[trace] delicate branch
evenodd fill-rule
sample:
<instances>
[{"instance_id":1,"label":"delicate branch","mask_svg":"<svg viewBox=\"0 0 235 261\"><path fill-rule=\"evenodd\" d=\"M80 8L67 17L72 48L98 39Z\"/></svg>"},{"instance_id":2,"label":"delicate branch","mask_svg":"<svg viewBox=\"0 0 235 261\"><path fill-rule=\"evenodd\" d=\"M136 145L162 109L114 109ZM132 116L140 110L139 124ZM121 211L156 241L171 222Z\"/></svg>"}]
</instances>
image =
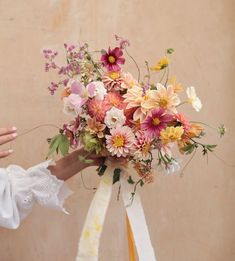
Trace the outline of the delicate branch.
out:
<instances>
[{"instance_id":1,"label":"delicate branch","mask_svg":"<svg viewBox=\"0 0 235 261\"><path fill-rule=\"evenodd\" d=\"M138 71L138 82L140 82L140 69L136 61L129 53L125 47L126 54L132 59L132 60L136 66L136 67Z\"/></svg>"}]
</instances>

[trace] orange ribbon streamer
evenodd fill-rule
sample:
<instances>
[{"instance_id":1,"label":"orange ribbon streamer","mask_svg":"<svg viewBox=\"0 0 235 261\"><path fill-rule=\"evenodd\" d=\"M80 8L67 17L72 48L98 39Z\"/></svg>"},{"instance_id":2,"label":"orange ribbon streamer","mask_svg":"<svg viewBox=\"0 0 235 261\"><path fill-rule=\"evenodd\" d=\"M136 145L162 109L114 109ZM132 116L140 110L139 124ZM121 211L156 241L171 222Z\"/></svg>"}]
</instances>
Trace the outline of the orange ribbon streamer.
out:
<instances>
[{"instance_id":1,"label":"orange ribbon streamer","mask_svg":"<svg viewBox=\"0 0 235 261\"><path fill-rule=\"evenodd\" d=\"M136 261L135 244L133 235L130 224L129 219L127 214L126 213L126 217L127 233L128 240L129 256L129 261Z\"/></svg>"}]
</instances>

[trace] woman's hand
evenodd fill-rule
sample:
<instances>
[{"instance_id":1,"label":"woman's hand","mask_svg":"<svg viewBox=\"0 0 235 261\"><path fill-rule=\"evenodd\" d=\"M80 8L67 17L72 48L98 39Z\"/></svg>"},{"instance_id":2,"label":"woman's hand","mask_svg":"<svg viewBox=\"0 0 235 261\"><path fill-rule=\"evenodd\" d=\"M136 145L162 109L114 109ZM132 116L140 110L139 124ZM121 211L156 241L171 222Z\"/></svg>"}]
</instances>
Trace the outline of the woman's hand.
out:
<instances>
[{"instance_id":1,"label":"woman's hand","mask_svg":"<svg viewBox=\"0 0 235 261\"><path fill-rule=\"evenodd\" d=\"M17 137L17 131L16 127L11 127L9 128L0 128L0 145L6 144L7 143L13 140ZM11 149L7 149L9 150L0 150L0 158L3 158L8 156L14 151Z\"/></svg>"},{"instance_id":2,"label":"woman's hand","mask_svg":"<svg viewBox=\"0 0 235 261\"><path fill-rule=\"evenodd\" d=\"M48 168L51 172L54 175L58 178L62 180L66 180L86 168L92 166L98 166L104 163L104 157L101 157L95 154L89 154L89 156L87 156L87 152L83 149L79 149L79 150L73 152L57 161L55 166L49 166ZM87 159L91 159L92 161L88 164L79 160L79 156L86 157Z\"/></svg>"}]
</instances>

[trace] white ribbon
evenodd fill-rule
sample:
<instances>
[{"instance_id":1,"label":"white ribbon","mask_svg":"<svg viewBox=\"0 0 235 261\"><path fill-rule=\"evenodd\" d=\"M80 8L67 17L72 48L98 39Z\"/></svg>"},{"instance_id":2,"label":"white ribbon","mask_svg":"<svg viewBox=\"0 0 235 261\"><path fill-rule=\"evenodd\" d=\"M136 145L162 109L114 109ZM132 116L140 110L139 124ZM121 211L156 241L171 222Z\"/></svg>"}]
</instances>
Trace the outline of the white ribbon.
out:
<instances>
[{"instance_id":1,"label":"white ribbon","mask_svg":"<svg viewBox=\"0 0 235 261\"><path fill-rule=\"evenodd\" d=\"M122 175L121 180L122 197L124 202L131 227L135 242L136 249L139 257L139 261L156 261L154 250L152 246L147 225L141 201L140 196L137 190L135 192L134 199L132 203L130 201L132 196L133 190L133 185L130 185Z\"/></svg>"},{"instance_id":2,"label":"white ribbon","mask_svg":"<svg viewBox=\"0 0 235 261\"><path fill-rule=\"evenodd\" d=\"M108 162L108 166L104 174L101 178L99 187L91 203L84 226L78 248L78 254L75 261L98 261L99 243L101 234L112 192L113 173L115 168L120 168L121 165L117 166L118 162L112 163ZM135 240L136 249L139 257L139 261L156 261L148 230L140 197L137 191L136 191L133 202L131 204L131 194L133 191L133 185L129 184L124 176L127 174L126 168L121 167L122 171L120 180L121 184L122 196Z\"/></svg>"}]
</instances>

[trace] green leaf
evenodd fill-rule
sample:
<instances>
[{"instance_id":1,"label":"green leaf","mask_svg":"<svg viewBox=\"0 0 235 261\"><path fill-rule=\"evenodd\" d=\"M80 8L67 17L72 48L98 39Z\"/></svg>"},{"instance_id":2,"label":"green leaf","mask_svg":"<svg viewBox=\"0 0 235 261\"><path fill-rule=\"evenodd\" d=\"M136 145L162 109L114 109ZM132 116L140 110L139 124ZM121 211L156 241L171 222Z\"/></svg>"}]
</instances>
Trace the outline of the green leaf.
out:
<instances>
[{"instance_id":1,"label":"green leaf","mask_svg":"<svg viewBox=\"0 0 235 261\"><path fill-rule=\"evenodd\" d=\"M113 180L113 184L114 184L120 180L121 169L117 168L115 168L114 171Z\"/></svg>"},{"instance_id":2,"label":"green leaf","mask_svg":"<svg viewBox=\"0 0 235 261\"><path fill-rule=\"evenodd\" d=\"M143 187L144 183L144 181L142 179L140 182L140 186Z\"/></svg>"},{"instance_id":3,"label":"green leaf","mask_svg":"<svg viewBox=\"0 0 235 261\"><path fill-rule=\"evenodd\" d=\"M104 163L103 165L99 165L101 166L97 169L99 177L100 176L102 176L107 168L107 167Z\"/></svg>"},{"instance_id":4,"label":"green leaf","mask_svg":"<svg viewBox=\"0 0 235 261\"><path fill-rule=\"evenodd\" d=\"M192 143L194 144L189 144L182 148L183 151L187 153L185 154L191 154L194 150L196 148L196 144Z\"/></svg>"},{"instance_id":5,"label":"green leaf","mask_svg":"<svg viewBox=\"0 0 235 261\"><path fill-rule=\"evenodd\" d=\"M62 155L64 156L68 155L70 143L66 135L62 134L61 133L61 137L59 145L59 149Z\"/></svg>"},{"instance_id":6,"label":"green leaf","mask_svg":"<svg viewBox=\"0 0 235 261\"><path fill-rule=\"evenodd\" d=\"M51 139L50 140L49 153L48 151L47 158L53 154L55 151L58 155L59 152L64 156L68 154L69 150L69 146L70 144L68 139L66 135L60 133Z\"/></svg>"},{"instance_id":7,"label":"green leaf","mask_svg":"<svg viewBox=\"0 0 235 261\"><path fill-rule=\"evenodd\" d=\"M129 176L128 180L127 180L129 184L134 184L135 183L132 178L133 177Z\"/></svg>"},{"instance_id":8,"label":"green leaf","mask_svg":"<svg viewBox=\"0 0 235 261\"><path fill-rule=\"evenodd\" d=\"M56 135L54 138L53 137L50 141L49 152L48 151L47 158L52 155L55 151L58 153L58 149L61 139L61 134Z\"/></svg>"},{"instance_id":9,"label":"green leaf","mask_svg":"<svg viewBox=\"0 0 235 261\"><path fill-rule=\"evenodd\" d=\"M217 148L217 145L213 145L207 144L209 145L206 145L207 150L210 150L208 151L213 152L213 150L216 146Z\"/></svg>"}]
</instances>

